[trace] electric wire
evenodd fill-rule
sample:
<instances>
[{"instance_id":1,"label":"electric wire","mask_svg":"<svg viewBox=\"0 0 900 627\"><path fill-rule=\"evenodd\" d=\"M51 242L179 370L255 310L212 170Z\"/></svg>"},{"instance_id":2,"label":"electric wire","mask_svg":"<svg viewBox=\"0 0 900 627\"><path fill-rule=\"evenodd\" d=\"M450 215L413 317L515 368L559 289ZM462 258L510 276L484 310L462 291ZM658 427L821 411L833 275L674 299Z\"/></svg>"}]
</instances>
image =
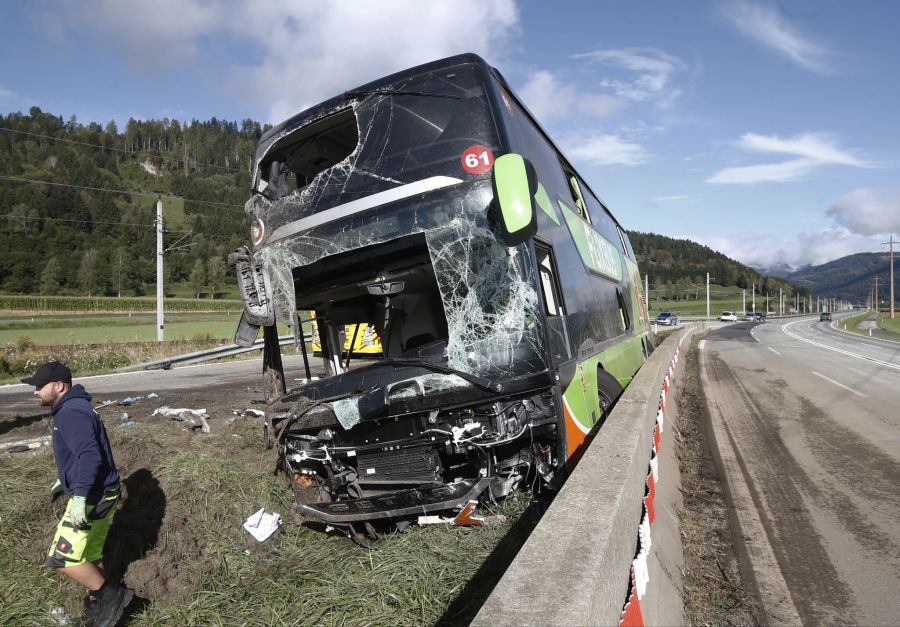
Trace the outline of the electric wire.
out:
<instances>
[{"instance_id":1,"label":"electric wire","mask_svg":"<svg viewBox=\"0 0 900 627\"><path fill-rule=\"evenodd\" d=\"M158 193L144 192L129 190L123 190L85 186L34 179L4 175L0 175L0 180L15 182L72 188L98 192L113 193L154 198L160 198L163 196ZM243 206L231 203L225 203L210 201L204 201L185 198L178 196L165 196L168 198L177 198L186 203L210 206L236 212L244 213ZM237 207L242 207L239 209L234 209Z\"/></svg>"},{"instance_id":2,"label":"electric wire","mask_svg":"<svg viewBox=\"0 0 900 627\"><path fill-rule=\"evenodd\" d=\"M126 149L113 147L104 145L57 137L13 129L6 127L0 127L0 131L32 137L47 139L53 141L96 148L128 154L142 154L158 156L164 160L173 163L179 163L180 159L176 157L165 156L161 151L135 150L131 151ZM204 167L216 168L236 172L243 172L244 170L227 166L223 166L202 162L196 162L196 165Z\"/></svg>"}]
</instances>

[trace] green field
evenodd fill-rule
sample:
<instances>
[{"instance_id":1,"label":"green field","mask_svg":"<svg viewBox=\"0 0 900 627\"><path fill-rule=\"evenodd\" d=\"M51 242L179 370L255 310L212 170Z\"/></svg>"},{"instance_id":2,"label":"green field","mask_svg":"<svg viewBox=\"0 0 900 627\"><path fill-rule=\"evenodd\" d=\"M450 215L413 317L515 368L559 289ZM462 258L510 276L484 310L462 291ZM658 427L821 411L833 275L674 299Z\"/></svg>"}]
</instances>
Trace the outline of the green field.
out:
<instances>
[{"instance_id":1,"label":"green field","mask_svg":"<svg viewBox=\"0 0 900 627\"><path fill-rule=\"evenodd\" d=\"M16 343L23 337L29 338L34 345L88 344L156 341L156 314L136 314L130 315L90 315L15 317L0 318L0 344ZM164 336L166 340L191 339L198 336L230 340L234 335L239 317L239 310L231 314L182 314L167 316L164 321Z\"/></svg>"},{"instance_id":2,"label":"green field","mask_svg":"<svg viewBox=\"0 0 900 627\"><path fill-rule=\"evenodd\" d=\"M689 296L680 300L668 299L656 295L657 290L650 290L649 312L652 319L661 311L674 311L680 316L706 316L707 309L705 285L693 291ZM726 287L710 284L710 316L717 317L724 311L733 311L740 317L745 310L740 288L732 286ZM762 312L766 311L766 297L757 293L755 301L756 305L756 311ZM778 312L778 293L769 296L768 303L768 310ZM751 290L747 289L746 294L746 311L751 311L753 302Z\"/></svg>"},{"instance_id":3,"label":"green field","mask_svg":"<svg viewBox=\"0 0 900 627\"><path fill-rule=\"evenodd\" d=\"M880 314L878 321L878 325L883 329L895 333L900 334L900 313L895 311L895 318L891 319L889 313Z\"/></svg>"}]
</instances>

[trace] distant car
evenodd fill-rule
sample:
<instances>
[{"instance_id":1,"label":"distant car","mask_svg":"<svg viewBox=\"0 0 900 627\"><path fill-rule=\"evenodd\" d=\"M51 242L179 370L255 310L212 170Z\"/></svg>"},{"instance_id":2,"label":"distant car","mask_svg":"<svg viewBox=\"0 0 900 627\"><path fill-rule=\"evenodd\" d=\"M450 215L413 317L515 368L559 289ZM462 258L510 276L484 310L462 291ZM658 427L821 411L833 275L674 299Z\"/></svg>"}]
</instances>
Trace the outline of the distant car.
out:
<instances>
[{"instance_id":1,"label":"distant car","mask_svg":"<svg viewBox=\"0 0 900 627\"><path fill-rule=\"evenodd\" d=\"M737 317L735 313L730 311L725 311L720 315L719 319L720 321L733 322L737 322Z\"/></svg>"},{"instance_id":2,"label":"distant car","mask_svg":"<svg viewBox=\"0 0 900 627\"><path fill-rule=\"evenodd\" d=\"M820 315L820 321L829 321L829 323L832 319L831 314L830 312L822 312Z\"/></svg>"},{"instance_id":3,"label":"distant car","mask_svg":"<svg viewBox=\"0 0 900 627\"><path fill-rule=\"evenodd\" d=\"M742 318L743 321L756 321L757 319L755 314L751 312L746 312Z\"/></svg>"},{"instance_id":4,"label":"distant car","mask_svg":"<svg viewBox=\"0 0 900 627\"><path fill-rule=\"evenodd\" d=\"M660 325L673 326L677 326L678 322L677 313L668 311L664 311L659 313L655 320L656 324Z\"/></svg>"},{"instance_id":5,"label":"distant car","mask_svg":"<svg viewBox=\"0 0 900 627\"><path fill-rule=\"evenodd\" d=\"M766 314L762 312L754 312L755 320L759 322L764 322L766 319Z\"/></svg>"}]
</instances>

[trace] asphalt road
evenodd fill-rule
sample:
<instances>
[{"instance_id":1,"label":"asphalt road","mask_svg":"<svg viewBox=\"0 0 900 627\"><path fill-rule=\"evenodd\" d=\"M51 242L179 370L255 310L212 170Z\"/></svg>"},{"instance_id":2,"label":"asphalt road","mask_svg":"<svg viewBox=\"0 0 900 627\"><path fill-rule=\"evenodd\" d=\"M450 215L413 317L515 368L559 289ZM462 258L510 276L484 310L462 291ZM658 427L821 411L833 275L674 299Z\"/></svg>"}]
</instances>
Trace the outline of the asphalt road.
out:
<instances>
[{"instance_id":1,"label":"asphalt road","mask_svg":"<svg viewBox=\"0 0 900 627\"><path fill-rule=\"evenodd\" d=\"M748 561L771 623L895 625L900 621L900 367L900 344L843 333L813 317L793 321L731 324L711 331L700 344L701 371L715 444L725 472Z\"/></svg>"},{"instance_id":2,"label":"asphalt road","mask_svg":"<svg viewBox=\"0 0 900 627\"><path fill-rule=\"evenodd\" d=\"M177 392L190 392L192 397L202 399L204 392L212 400L224 390L239 388L264 396L262 389L262 358L245 360L174 367L170 370L155 370L84 377L75 376L72 382L83 384L96 400L109 398L114 399L164 392L174 392L173 403L177 401ZM37 404L33 396L34 387L23 384L0 385L0 416L26 415L45 413ZM283 361L288 388L296 385L305 375L301 356L292 354L291 349L284 349ZM311 359L312 376L321 374L321 359Z\"/></svg>"}]
</instances>

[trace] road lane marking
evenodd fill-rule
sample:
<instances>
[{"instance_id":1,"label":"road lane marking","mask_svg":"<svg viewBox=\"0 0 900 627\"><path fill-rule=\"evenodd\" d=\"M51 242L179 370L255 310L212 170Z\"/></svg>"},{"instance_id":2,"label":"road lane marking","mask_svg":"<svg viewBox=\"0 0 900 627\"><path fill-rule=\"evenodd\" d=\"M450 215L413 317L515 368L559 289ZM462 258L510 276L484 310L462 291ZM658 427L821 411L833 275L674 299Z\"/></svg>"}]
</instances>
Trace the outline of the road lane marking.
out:
<instances>
[{"instance_id":1,"label":"road lane marking","mask_svg":"<svg viewBox=\"0 0 900 627\"><path fill-rule=\"evenodd\" d=\"M900 365L887 362L881 360L823 344L799 336L787 328L799 322L803 322L803 320L798 320L784 325L780 328L783 332L793 338L806 343L829 350L860 359L876 363L892 369L900 371Z\"/></svg>"},{"instance_id":2,"label":"road lane marking","mask_svg":"<svg viewBox=\"0 0 900 627\"><path fill-rule=\"evenodd\" d=\"M705 344L705 340L700 340L698 344L698 348L699 350L703 350Z\"/></svg>"},{"instance_id":3,"label":"road lane marking","mask_svg":"<svg viewBox=\"0 0 900 627\"><path fill-rule=\"evenodd\" d=\"M866 395L855 390L830 378L815 371L812 371L813 374L837 386L853 393L861 397L866 397Z\"/></svg>"},{"instance_id":4,"label":"road lane marking","mask_svg":"<svg viewBox=\"0 0 900 627\"><path fill-rule=\"evenodd\" d=\"M777 355L782 355L778 351L771 347L767 347L768 349Z\"/></svg>"}]
</instances>

